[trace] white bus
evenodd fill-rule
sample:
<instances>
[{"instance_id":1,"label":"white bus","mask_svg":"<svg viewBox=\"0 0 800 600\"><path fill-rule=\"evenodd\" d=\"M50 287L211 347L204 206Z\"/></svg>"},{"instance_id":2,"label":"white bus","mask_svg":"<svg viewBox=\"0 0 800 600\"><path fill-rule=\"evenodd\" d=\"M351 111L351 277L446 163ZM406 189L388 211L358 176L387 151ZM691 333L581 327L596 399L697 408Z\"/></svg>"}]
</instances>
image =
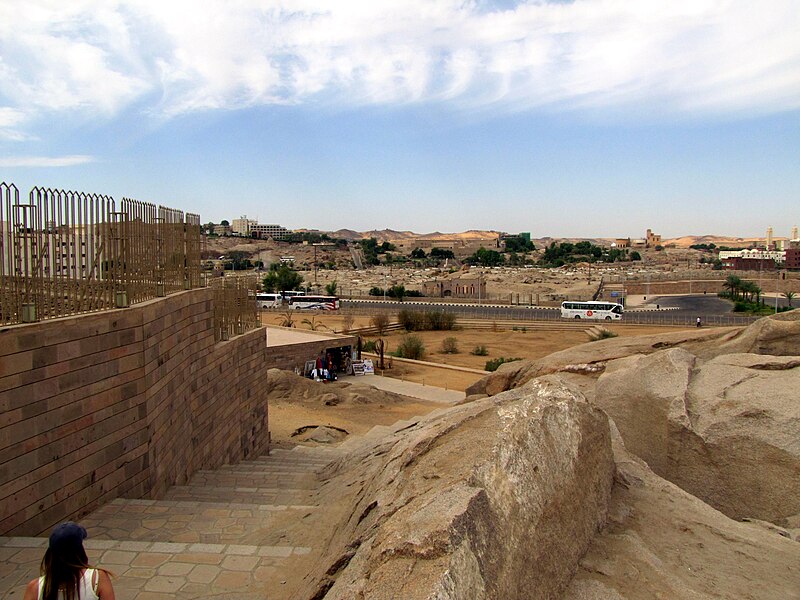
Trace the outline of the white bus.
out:
<instances>
[{"instance_id":1,"label":"white bus","mask_svg":"<svg viewBox=\"0 0 800 600\"><path fill-rule=\"evenodd\" d=\"M289 298L289 309L320 310L338 310L340 307L340 301L338 297L332 296L315 296L306 295L302 296L293 296Z\"/></svg>"},{"instance_id":2,"label":"white bus","mask_svg":"<svg viewBox=\"0 0 800 600\"><path fill-rule=\"evenodd\" d=\"M606 320L618 320L622 319L623 313L623 306L617 303L596 301L579 302L573 301L566 301L561 304L561 318L583 319Z\"/></svg>"},{"instance_id":3,"label":"white bus","mask_svg":"<svg viewBox=\"0 0 800 600\"><path fill-rule=\"evenodd\" d=\"M270 293L258 292L256 295L257 306L259 309L276 308L281 306L283 300L280 293Z\"/></svg>"},{"instance_id":4,"label":"white bus","mask_svg":"<svg viewBox=\"0 0 800 600\"><path fill-rule=\"evenodd\" d=\"M281 292L281 297L288 302L289 298L296 296L301 296L305 295L305 291L299 290L285 290Z\"/></svg>"}]
</instances>

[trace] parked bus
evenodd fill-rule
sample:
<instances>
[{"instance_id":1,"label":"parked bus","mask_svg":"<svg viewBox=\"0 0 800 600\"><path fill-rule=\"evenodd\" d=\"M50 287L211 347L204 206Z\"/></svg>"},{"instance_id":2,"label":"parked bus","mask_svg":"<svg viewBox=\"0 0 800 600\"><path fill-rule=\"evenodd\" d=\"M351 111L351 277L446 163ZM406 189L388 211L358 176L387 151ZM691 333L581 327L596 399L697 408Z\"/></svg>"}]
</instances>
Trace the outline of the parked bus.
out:
<instances>
[{"instance_id":1,"label":"parked bus","mask_svg":"<svg viewBox=\"0 0 800 600\"><path fill-rule=\"evenodd\" d=\"M257 306L259 309L276 308L282 306L283 300L280 293L270 293L258 292L256 295Z\"/></svg>"},{"instance_id":2,"label":"parked bus","mask_svg":"<svg viewBox=\"0 0 800 600\"><path fill-rule=\"evenodd\" d=\"M289 309L320 310L338 310L340 307L340 301L338 297L332 296L315 296L306 295L302 296L293 296L289 298Z\"/></svg>"},{"instance_id":3,"label":"parked bus","mask_svg":"<svg viewBox=\"0 0 800 600\"><path fill-rule=\"evenodd\" d=\"M305 295L305 291L299 290L285 290L280 293L282 297L286 302L292 297L297 296L301 296Z\"/></svg>"},{"instance_id":4,"label":"parked bus","mask_svg":"<svg viewBox=\"0 0 800 600\"><path fill-rule=\"evenodd\" d=\"M623 313L623 305L610 302L592 301L582 302L566 301L561 304L561 318L583 319L606 320L618 320L622 319Z\"/></svg>"}]
</instances>

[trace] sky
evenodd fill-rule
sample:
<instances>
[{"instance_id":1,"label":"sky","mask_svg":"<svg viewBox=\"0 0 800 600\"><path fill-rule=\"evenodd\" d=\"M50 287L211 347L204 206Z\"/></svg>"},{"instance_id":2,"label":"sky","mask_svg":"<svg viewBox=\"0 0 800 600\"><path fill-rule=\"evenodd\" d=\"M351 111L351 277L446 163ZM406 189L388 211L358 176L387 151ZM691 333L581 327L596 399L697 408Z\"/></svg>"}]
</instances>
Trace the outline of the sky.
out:
<instances>
[{"instance_id":1,"label":"sky","mask_svg":"<svg viewBox=\"0 0 800 600\"><path fill-rule=\"evenodd\" d=\"M16 184L24 197L34 185L127 197L200 214L203 223L243 217L293 228L456 232L471 229L531 232L534 237L642 237L647 227L667 238L689 235L763 236L768 225L781 237L800 222L800 7L797 0L594 0L517 2L480 0L278 0L180 1L4 0L0 5L0 181Z\"/></svg>"}]
</instances>

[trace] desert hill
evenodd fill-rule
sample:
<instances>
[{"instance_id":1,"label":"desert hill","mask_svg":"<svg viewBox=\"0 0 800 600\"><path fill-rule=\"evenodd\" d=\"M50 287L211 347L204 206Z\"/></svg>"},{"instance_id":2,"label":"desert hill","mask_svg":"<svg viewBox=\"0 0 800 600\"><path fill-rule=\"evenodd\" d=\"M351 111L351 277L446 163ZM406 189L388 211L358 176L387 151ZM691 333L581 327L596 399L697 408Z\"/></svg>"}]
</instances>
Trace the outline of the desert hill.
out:
<instances>
[{"instance_id":1,"label":"desert hill","mask_svg":"<svg viewBox=\"0 0 800 600\"><path fill-rule=\"evenodd\" d=\"M681 237L663 240L663 245L673 245L678 248L688 248L693 245L700 244L708 244L712 243L717 246L738 247L748 247L751 245L759 245L764 243L764 237L750 237L746 238L710 235L691 235Z\"/></svg>"}]
</instances>

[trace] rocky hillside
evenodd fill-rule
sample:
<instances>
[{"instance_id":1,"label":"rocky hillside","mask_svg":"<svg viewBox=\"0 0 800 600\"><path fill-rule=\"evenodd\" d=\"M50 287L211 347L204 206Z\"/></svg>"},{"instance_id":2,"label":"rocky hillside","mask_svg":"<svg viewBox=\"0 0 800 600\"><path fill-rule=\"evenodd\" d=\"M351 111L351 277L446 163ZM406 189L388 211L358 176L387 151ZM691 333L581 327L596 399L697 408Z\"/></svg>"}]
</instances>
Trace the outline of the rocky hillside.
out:
<instances>
[{"instance_id":1,"label":"rocky hillside","mask_svg":"<svg viewBox=\"0 0 800 600\"><path fill-rule=\"evenodd\" d=\"M601 340L533 362L510 363L475 385L466 404L432 414L385 436L358 444L326 474L324 501L339 524L327 540L328 554L306 581L302 598L507 599L554 598L800 598L800 405L797 394L800 382L800 310L764 319L745 329L720 329L649 337Z\"/></svg>"}]
</instances>

